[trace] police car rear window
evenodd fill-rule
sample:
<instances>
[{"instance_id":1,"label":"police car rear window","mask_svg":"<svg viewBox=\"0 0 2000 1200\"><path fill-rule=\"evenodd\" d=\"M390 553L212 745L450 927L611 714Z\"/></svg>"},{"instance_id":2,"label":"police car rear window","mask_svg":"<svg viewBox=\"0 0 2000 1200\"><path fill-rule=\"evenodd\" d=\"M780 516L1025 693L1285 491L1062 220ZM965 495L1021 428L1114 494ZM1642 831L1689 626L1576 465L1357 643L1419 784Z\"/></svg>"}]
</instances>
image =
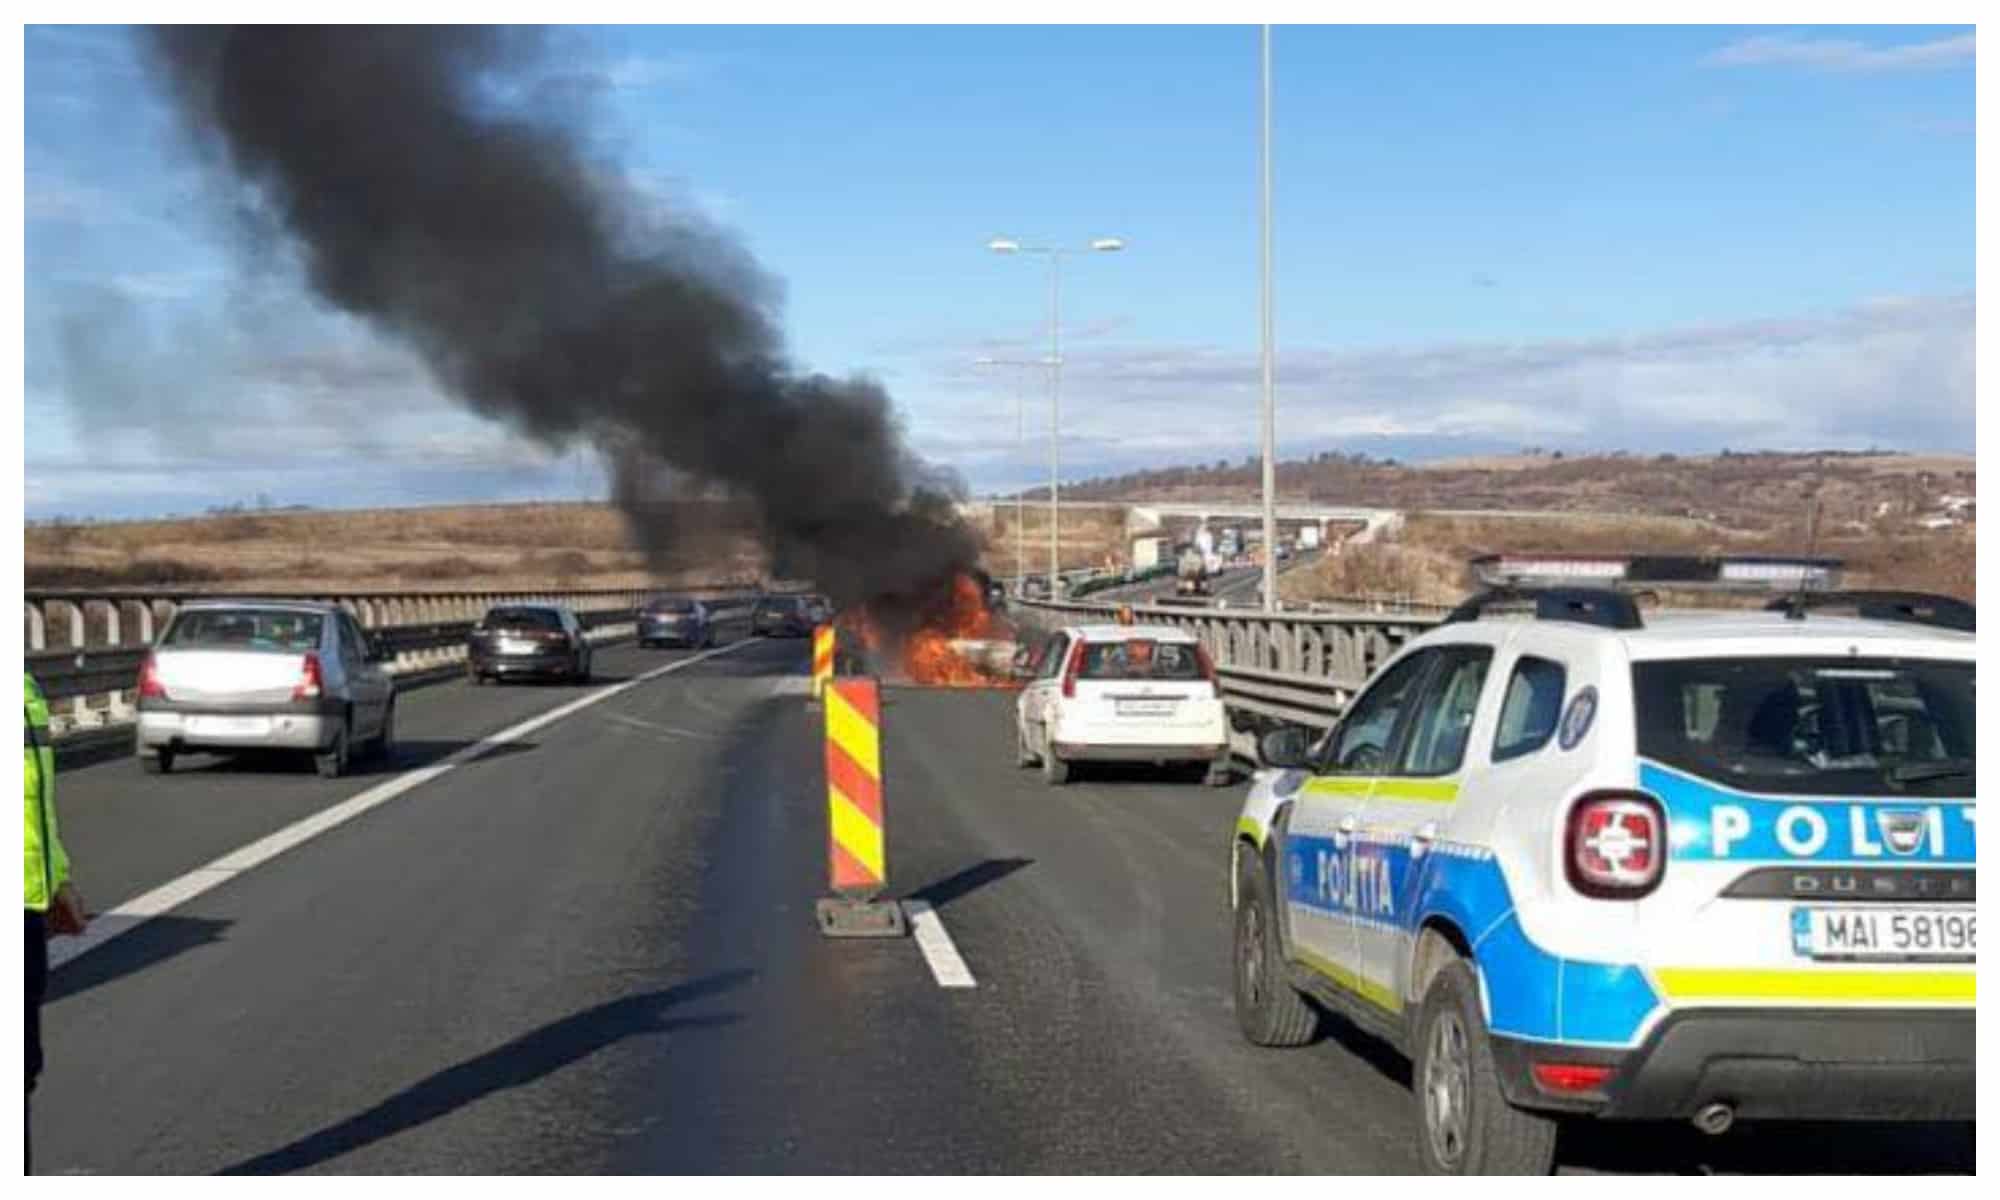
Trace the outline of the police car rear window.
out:
<instances>
[{"instance_id":1,"label":"police car rear window","mask_svg":"<svg viewBox=\"0 0 2000 1200\"><path fill-rule=\"evenodd\" d=\"M1639 753L1659 762L1742 790L1811 795L1967 795L1972 793L1975 761L1975 671L1972 663L1856 658L1828 659L1722 659L1644 662L1633 665Z\"/></svg>"}]
</instances>

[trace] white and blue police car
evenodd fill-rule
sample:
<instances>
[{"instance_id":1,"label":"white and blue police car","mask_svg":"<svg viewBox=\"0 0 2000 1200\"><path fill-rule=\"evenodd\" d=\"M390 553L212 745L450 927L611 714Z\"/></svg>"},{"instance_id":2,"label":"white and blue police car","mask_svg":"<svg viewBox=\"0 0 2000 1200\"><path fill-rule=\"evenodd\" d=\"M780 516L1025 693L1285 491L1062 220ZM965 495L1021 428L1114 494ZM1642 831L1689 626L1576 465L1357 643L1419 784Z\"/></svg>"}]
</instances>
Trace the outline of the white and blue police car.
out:
<instances>
[{"instance_id":1,"label":"white and blue police car","mask_svg":"<svg viewBox=\"0 0 2000 1200\"><path fill-rule=\"evenodd\" d=\"M1578 559L1548 565L1566 579L1489 589L1387 660L1321 740L1294 728L1270 732L1232 844L1235 1004L1244 1036L1262 1046L1309 1042L1325 1007L1388 1040L1412 1059L1425 1168L1442 1174L1545 1173L1553 1164L1556 1128L1565 1118L1685 1119L1712 1133L1740 1118L1973 1121L1975 1088L1975 651L1971 605L1916 593L1801 591L1760 610L1642 611L1629 586L1655 571L1666 585L1785 576L1767 560L1623 560L1602 571Z\"/></svg>"}]
</instances>

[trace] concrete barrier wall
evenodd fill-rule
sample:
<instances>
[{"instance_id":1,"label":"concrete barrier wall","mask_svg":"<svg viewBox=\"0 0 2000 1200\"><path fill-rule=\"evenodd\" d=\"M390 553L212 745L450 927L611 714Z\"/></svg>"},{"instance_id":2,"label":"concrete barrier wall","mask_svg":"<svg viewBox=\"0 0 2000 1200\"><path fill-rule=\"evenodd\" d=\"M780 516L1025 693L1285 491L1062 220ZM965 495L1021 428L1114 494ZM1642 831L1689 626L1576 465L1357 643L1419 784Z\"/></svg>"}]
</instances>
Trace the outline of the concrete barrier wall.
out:
<instances>
[{"instance_id":1,"label":"concrete barrier wall","mask_svg":"<svg viewBox=\"0 0 2000 1200\"><path fill-rule=\"evenodd\" d=\"M1234 714L1327 729L1371 675L1407 642L1438 624L1442 617L1434 611L1390 612L1381 600L1353 600L1356 611L1341 613L1264 613L1142 604L1012 601L1016 613L1043 627L1101 623L1115 620L1120 609L1128 606L1139 623L1168 625L1194 634L1217 666L1225 699Z\"/></svg>"},{"instance_id":2,"label":"concrete barrier wall","mask_svg":"<svg viewBox=\"0 0 2000 1200\"><path fill-rule=\"evenodd\" d=\"M392 650L391 673L410 679L451 671L464 663L467 632L491 606L509 603L565 604L577 613L592 641L613 641L633 635L638 605L663 589L289 592L260 592L252 596L221 592L100 589L29 591L24 598L24 665L50 698L52 726L57 736L131 723L137 674L145 655L181 605L194 600L243 599L310 600L338 604L353 614L364 628L382 634ZM672 589L672 593L736 602L731 608L745 608L760 591L754 584L723 581L697 587Z\"/></svg>"}]
</instances>

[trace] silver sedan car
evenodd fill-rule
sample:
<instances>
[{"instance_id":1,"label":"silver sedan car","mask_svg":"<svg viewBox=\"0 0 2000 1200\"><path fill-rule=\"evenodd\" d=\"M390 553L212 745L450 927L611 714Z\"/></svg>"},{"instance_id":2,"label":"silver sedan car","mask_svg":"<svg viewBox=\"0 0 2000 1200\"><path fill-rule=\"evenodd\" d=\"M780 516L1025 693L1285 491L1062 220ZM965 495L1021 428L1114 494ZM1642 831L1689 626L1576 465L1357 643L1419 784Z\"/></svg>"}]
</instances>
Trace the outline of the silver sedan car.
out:
<instances>
[{"instance_id":1,"label":"silver sedan car","mask_svg":"<svg viewBox=\"0 0 2000 1200\"><path fill-rule=\"evenodd\" d=\"M344 774L354 753L365 751L386 755L394 741L395 688L386 666L387 654L347 611L336 605L315 602L218 600L191 602L177 611L142 666L138 686L137 754L147 773L166 773L180 752L288 749L311 753L320 775L330 778Z\"/></svg>"}]
</instances>

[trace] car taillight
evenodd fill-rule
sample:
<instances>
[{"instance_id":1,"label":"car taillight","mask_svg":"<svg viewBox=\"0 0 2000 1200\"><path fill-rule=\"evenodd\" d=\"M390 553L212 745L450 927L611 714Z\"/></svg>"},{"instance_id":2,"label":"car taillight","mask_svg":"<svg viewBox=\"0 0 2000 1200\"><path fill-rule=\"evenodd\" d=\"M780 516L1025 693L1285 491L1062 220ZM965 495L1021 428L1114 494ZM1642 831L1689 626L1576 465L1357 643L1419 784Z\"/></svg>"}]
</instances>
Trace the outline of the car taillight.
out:
<instances>
[{"instance_id":1,"label":"car taillight","mask_svg":"<svg viewBox=\"0 0 2000 1200\"><path fill-rule=\"evenodd\" d=\"M1085 643L1079 639L1073 646L1065 664L1062 681L1062 694L1064 698L1074 698L1076 694L1076 685L1085 654Z\"/></svg>"},{"instance_id":2,"label":"car taillight","mask_svg":"<svg viewBox=\"0 0 2000 1200\"><path fill-rule=\"evenodd\" d=\"M1195 649L1195 657L1202 676L1211 686L1215 693L1220 696L1220 688L1218 674L1211 658L1203 646L1197 645Z\"/></svg>"},{"instance_id":3,"label":"car taillight","mask_svg":"<svg viewBox=\"0 0 2000 1200\"><path fill-rule=\"evenodd\" d=\"M308 652L303 655L301 676L291 694L291 700L298 701L317 698L322 694L323 678L320 660L316 652Z\"/></svg>"},{"instance_id":4,"label":"car taillight","mask_svg":"<svg viewBox=\"0 0 2000 1200\"><path fill-rule=\"evenodd\" d=\"M1657 799L1638 792L1593 792L1579 799L1569 813L1565 855L1567 879L1580 894L1607 899L1638 899L1654 890L1662 878L1667 849L1664 814Z\"/></svg>"},{"instance_id":5,"label":"car taillight","mask_svg":"<svg viewBox=\"0 0 2000 1200\"><path fill-rule=\"evenodd\" d=\"M155 656L149 652L142 664L139 675L137 691L140 698L167 699L167 692L159 676Z\"/></svg>"},{"instance_id":6,"label":"car taillight","mask_svg":"<svg viewBox=\"0 0 2000 1200\"><path fill-rule=\"evenodd\" d=\"M1606 1065L1562 1063L1534 1063L1531 1069L1534 1079L1543 1090L1554 1093L1571 1093L1597 1091L1610 1077L1614 1069Z\"/></svg>"}]
</instances>

